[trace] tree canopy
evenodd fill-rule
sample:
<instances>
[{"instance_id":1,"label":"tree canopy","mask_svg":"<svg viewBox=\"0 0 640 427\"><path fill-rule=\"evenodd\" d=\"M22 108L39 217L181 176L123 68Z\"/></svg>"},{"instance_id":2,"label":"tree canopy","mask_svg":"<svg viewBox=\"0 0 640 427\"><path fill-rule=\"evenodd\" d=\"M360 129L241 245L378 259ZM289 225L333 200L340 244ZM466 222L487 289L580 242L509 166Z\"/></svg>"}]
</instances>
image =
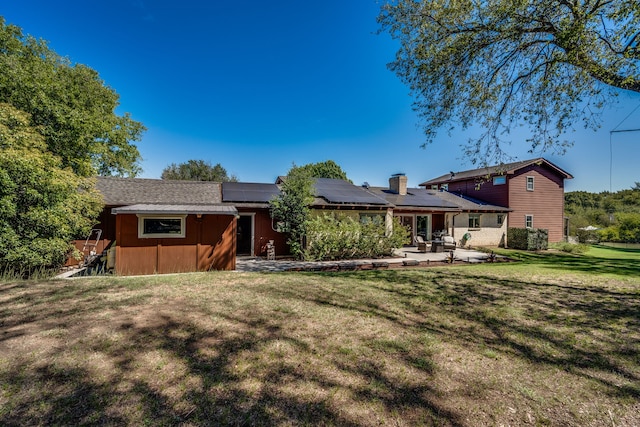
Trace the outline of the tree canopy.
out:
<instances>
[{"instance_id":1,"label":"tree canopy","mask_svg":"<svg viewBox=\"0 0 640 427\"><path fill-rule=\"evenodd\" d=\"M6 25L4 19L0 16L0 101L9 104L29 114L30 125L44 137L48 151L59 158L62 167L71 167L75 173L84 176L117 174L135 176L140 170L139 164L140 154L133 142L140 140L144 128L142 124L132 119L128 113L118 115L114 112L119 103L119 95L102 81L96 71L84 65L72 63L49 48L46 42L30 36L24 36L20 28L14 25Z\"/></svg>"},{"instance_id":2,"label":"tree canopy","mask_svg":"<svg viewBox=\"0 0 640 427\"><path fill-rule=\"evenodd\" d=\"M382 31L387 31L401 44L395 59L389 66L410 89L415 98L414 107L420 116L426 137L426 143L432 142L439 130L445 125L467 127L474 125L482 127L482 136L469 142L465 151L474 163L479 157L484 163L499 160L507 153L502 146L510 141L508 133L517 125L529 125L531 150L564 152L571 142L562 140L564 134L579 124L595 129L599 124L598 109L613 100L620 90L640 92L640 3L636 0L460 0L442 2L437 0L398 0L383 6L379 19Z\"/></svg>"},{"instance_id":3,"label":"tree canopy","mask_svg":"<svg viewBox=\"0 0 640 427\"><path fill-rule=\"evenodd\" d=\"M309 177L316 178L322 178L339 179L351 182L346 173L337 163L332 160L327 160L327 161L315 163L310 163L303 166L293 168L292 170L296 169L303 173L306 173Z\"/></svg>"},{"instance_id":4,"label":"tree canopy","mask_svg":"<svg viewBox=\"0 0 640 427\"><path fill-rule=\"evenodd\" d=\"M95 190L92 178L79 177L69 168L63 168L61 159L47 150L44 138L30 123L29 115L5 103L0 103L0 271L28 275L39 269L53 269L62 265L73 250L70 241L79 235L86 235L102 207L102 200Z\"/></svg>"},{"instance_id":5,"label":"tree canopy","mask_svg":"<svg viewBox=\"0 0 640 427\"><path fill-rule=\"evenodd\" d=\"M313 201L313 179L310 175L308 170L294 165L288 173L286 178L281 186L281 194L270 202L271 216L280 224L279 231L286 233L288 236L287 242L293 255L297 258L302 258L304 254L304 244L303 240L306 234L310 211L310 206Z\"/></svg>"},{"instance_id":6,"label":"tree canopy","mask_svg":"<svg viewBox=\"0 0 640 427\"><path fill-rule=\"evenodd\" d=\"M222 182L238 182L238 178L234 175L229 176L225 168L219 163L213 166L208 161L200 160L188 160L187 162L178 164L173 163L166 167L161 174L161 178L167 180L209 181Z\"/></svg>"}]
</instances>

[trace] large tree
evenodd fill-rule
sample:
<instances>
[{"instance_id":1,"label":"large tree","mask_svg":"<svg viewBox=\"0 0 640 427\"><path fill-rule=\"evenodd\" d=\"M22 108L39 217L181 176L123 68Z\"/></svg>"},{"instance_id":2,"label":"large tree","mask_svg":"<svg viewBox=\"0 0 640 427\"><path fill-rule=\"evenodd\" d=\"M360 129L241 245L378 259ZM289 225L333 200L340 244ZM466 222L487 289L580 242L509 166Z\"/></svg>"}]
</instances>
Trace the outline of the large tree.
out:
<instances>
[{"instance_id":1,"label":"large tree","mask_svg":"<svg viewBox=\"0 0 640 427\"><path fill-rule=\"evenodd\" d=\"M46 142L41 134L31 126L29 115L5 103L0 103L0 272L27 275L42 269L54 269L62 265L75 248L69 242L79 235L86 235L102 207L102 200L95 190L93 179L76 175L69 167L64 168L61 159L47 150Z\"/></svg>"},{"instance_id":2,"label":"large tree","mask_svg":"<svg viewBox=\"0 0 640 427\"><path fill-rule=\"evenodd\" d=\"M238 178L234 175L229 176L225 168L219 163L212 166L210 162L202 160L188 160L187 162L178 164L173 163L166 167L161 174L161 178L167 180L209 181L224 182L237 182Z\"/></svg>"},{"instance_id":3,"label":"large tree","mask_svg":"<svg viewBox=\"0 0 640 427\"><path fill-rule=\"evenodd\" d=\"M140 154L133 142L140 139L144 128L140 123L132 120L129 114L118 115L114 112L119 103L119 95L104 83L95 70L80 64L73 64L66 58L59 55L49 48L45 41L23 35L19 27L5 24L4 18L0 17L0 102L8 103L29 114L31 125L44 136L47 148L53 154L59 157L63 167L71 167L75 173L83 176L116 174L133 176L140 171L139 162Z\"/></svg>"},{"instance_id":4,"label":"large tree","mask_svg":"<svg viewBox=\"0 0 640 427\"><path fill-rule=\"evenodd\" d=\"M564 134L579 124L596 129L599 124L598 109L613 100L620 91L640 92L640 2L636 0L423 0L398 0L383 6L379 19L382 31L387 31L401 44L395 60L389 66L410 89L415 98L414 107L421 117L428 144L444 125L467 127L476 124L484 129L480 137L471 141L466 150L473 161L489 162L503 159L502 143L509 142L509 131L519 124L529 125L531 150L553 150L563 152L570 143L562 140Z\"/></svg>"},{"instance_id":5,"label":"large tree","mask_svg":"<svg viewBox=\"0 0 640 427\"><path fill-rule=\"evenodd\" d=\"M332 160L328 160L323 162L311 163L298 167L299 169L313 178L322 178L339 179L351 182L346 173L337 163Z\"/></svg>"}]
</instances>

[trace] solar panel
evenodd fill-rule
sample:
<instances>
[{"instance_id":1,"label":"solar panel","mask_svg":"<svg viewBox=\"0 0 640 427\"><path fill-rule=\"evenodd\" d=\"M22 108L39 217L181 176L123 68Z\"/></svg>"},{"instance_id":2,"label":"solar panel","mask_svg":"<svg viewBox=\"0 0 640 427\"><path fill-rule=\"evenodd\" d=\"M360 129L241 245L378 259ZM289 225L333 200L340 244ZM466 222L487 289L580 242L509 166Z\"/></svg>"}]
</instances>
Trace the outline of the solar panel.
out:
<instances>
[{"instance_id":1,"label":"solar panel","mask_svg":"<svg viewBox=\"0 0 640 427\"><path fill-rule=\"evenodd\" d=\"M280 194L280 190L275 184L253 183L227 182L222 184L222 196L224 202L248 202L267 203L276 196Z\"/></svg>"},{"instance_id":2,"label":"solar panel","mask_svg":"<svg viewBox=\"0 0 640 427\"><path fill-rule=\"evenodd\" d=\"M370 193L364 189L342 180L323 178L318 178L315 183L316 195L325 199L331 203L356 204L381 205L387 205L387 201Z\"/></svg>"}]
</instances>

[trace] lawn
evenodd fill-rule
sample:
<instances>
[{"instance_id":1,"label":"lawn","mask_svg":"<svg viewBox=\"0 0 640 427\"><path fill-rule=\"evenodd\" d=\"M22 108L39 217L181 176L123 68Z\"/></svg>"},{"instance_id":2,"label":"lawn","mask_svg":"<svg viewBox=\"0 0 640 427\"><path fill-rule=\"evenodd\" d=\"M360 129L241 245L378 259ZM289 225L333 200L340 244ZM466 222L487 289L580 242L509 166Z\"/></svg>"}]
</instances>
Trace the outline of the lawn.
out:
<instances>
[{"instance_id":1,"label":"lawn","mask_svg":"<svg viewBox=\"0 0 640 427\"><path fill-rule=\"evenodd\" d=\"M88 278L69 281L13 282L0 285L0 425L339 425L343 426L404 425L478 426L487 425L640 426L640 253L598 248L583 255L509 253L523 262L378 271L320 273L246 273L224 272L131 278Z\"/></svg>"}]
</instances>

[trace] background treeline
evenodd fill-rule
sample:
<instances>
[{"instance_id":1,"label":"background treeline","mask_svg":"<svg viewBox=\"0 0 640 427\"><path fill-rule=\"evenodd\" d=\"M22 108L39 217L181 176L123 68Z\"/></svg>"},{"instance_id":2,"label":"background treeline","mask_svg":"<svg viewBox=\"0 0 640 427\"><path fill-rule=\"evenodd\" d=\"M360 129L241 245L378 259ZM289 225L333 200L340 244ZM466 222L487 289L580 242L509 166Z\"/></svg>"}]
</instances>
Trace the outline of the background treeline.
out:
<instances>
[{"instance_id":1,"label":"background treeline","mask_svg":"<svg viewBox=\"0 0 640 427\"><path fill-rule=\"evenodd\" d=\"M592 193L584 191L566 192L565 197L565 212L569 218L570 230L570 235L577 236L582 241L594 239L604 241L613 242L640 243L640 182L636 182L633 188L616 192L610 192ZM589 226L599 228L593 232L586 232L580 229Z\"/></svg>"}]
</instances>

